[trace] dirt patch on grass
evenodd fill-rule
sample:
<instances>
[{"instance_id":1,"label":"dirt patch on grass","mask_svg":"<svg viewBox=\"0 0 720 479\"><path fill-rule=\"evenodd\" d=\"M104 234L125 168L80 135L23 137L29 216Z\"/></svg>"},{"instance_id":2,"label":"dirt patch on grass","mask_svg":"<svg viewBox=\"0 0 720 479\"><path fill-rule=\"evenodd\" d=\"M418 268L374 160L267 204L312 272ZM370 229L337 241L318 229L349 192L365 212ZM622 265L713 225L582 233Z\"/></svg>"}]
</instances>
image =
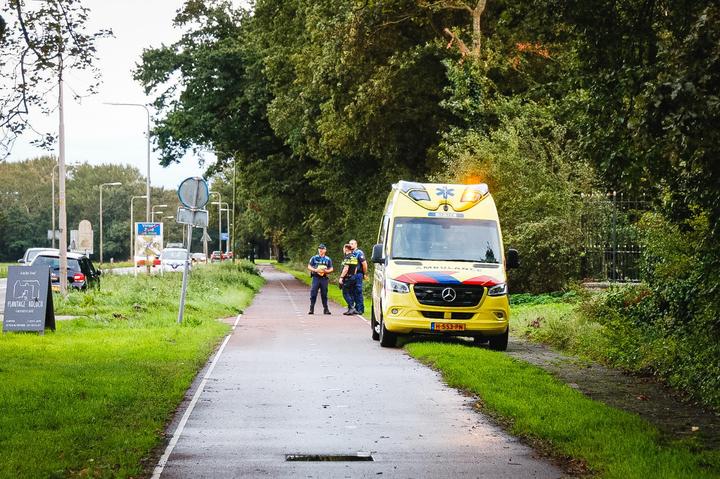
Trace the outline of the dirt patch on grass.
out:
<instances>
[{"instance_id":1,"label":"dirt patch on grass","mask_svg":"<svg viewBox=\"0 0 720 479\"><path fill-rule=\"evenodd\" d=\"M603 402L611 406L637 414L656 426L660 431L665 441L688 440L708 449L720 449L720 415L704 408L683 398L651 377L632 375L572 356L559 353L543 345L533 343L517 338L511 338L507 354L542 368L592 399Z\"/></svg>"}]
</instances>

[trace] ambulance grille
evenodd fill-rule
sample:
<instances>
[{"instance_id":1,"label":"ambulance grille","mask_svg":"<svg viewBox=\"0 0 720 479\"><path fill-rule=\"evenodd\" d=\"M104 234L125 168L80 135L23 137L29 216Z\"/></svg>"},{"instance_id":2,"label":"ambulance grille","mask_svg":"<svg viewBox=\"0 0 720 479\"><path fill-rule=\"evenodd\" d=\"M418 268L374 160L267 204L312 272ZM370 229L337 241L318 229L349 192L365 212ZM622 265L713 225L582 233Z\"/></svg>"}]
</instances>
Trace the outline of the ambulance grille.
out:
<instances>
[{"instance_id":1,"label":"ambulance grille","mask_svg":"<svg viewBox=\"0 0 720 479\"><path fill-rule=\"evenodd\" d=\"M478 305L485 291L485 287L473 285L456 285L420 284L414 284L414 293L419 303L425 305L449 307L472 307ZM449 287L455 294L454 300L449 301L447 292L445 300L443 297L443 292Z\"/></svg>"}]
</instances>

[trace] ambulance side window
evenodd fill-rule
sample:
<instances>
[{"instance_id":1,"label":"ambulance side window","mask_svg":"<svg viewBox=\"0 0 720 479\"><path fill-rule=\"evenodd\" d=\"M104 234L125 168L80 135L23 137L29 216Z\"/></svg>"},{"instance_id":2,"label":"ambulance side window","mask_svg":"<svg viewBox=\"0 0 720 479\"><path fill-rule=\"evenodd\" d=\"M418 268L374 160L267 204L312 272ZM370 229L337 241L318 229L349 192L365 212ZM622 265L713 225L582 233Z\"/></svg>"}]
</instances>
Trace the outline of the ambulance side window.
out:
<instances>
[{"instance_id":1,"label":"ambulance side window","mask_svg":"<svg viewBox=\"0 0 720 479\"><path fill-rule=\"evenodd\" d=\"M380 233L378 241L378 243L383 244L385 244L387 237L387 233L390 217L386 215L383 219L383 224ZM386 250L387 252L387 248L383 248Z\"/></svg>"}]
</instances>

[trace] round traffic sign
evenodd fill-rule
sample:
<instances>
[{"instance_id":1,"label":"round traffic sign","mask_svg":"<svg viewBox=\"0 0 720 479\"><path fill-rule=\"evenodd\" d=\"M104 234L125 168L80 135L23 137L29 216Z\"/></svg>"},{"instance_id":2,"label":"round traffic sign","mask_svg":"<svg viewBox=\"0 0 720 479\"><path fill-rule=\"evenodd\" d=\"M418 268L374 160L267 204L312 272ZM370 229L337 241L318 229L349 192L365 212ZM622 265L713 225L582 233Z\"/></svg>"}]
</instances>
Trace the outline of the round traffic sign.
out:
<instances>
[{"instance_id":1,"label":"round traffic sign","mask_svg":"<svg viewBox=\"0 0 720 479\"><path fill-rule=\"evenodd\" d=\"M203 178L197 177L191 177L182 181L178 189L178 196L180 201L185 207L193 209L201 209L206 205L209 199L209 191L207 183Z\"/></svg>"}]
</instances>

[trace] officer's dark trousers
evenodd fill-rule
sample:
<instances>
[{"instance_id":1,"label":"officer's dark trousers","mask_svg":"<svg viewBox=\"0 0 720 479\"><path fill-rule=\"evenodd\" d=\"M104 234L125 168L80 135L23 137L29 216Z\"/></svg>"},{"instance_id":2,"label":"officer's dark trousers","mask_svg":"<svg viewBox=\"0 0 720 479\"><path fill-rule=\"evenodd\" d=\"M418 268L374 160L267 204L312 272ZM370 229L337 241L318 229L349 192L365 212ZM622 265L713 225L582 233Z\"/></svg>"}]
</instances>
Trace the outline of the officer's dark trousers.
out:
<instances>
[{"instance_id":1,"label":"officer's dark trousers","mask_svg":"<svg viewBox=\"0 0 720 479\"><path fill-rule=\"evenodd\" d=\"M356 279L354 287L354 296L355 308L360 314L364 313L363 285L364 276L361 272L355 275Z\"/></svg>"},{"instance_id":2,"label":"officer's dark trousers","mask_svg":"<svg viewBox=\"0 0 720 479\"><path fill-rule=\"evenodd\" d=\"M318 291L320 289L321 299L324 309L328 310L328 285L329 281L327 276L321 277L317 276L313 276L311 285L310 306L310 310L314 309L317 297Z\"/></svg>"},{"instance_id":3,"label":"officer's dark trousers","mask_svg":"<svg viewBox=\"0 0 720 479\"><path fill-rule=\"evenodd\" d=\"M357 309L357 306L355 302L355 290L356 286L355 281L351 278L346 278L344 283L342 289L343 296L346 302L349 309Z\"/></svg>"}]
</instances>

